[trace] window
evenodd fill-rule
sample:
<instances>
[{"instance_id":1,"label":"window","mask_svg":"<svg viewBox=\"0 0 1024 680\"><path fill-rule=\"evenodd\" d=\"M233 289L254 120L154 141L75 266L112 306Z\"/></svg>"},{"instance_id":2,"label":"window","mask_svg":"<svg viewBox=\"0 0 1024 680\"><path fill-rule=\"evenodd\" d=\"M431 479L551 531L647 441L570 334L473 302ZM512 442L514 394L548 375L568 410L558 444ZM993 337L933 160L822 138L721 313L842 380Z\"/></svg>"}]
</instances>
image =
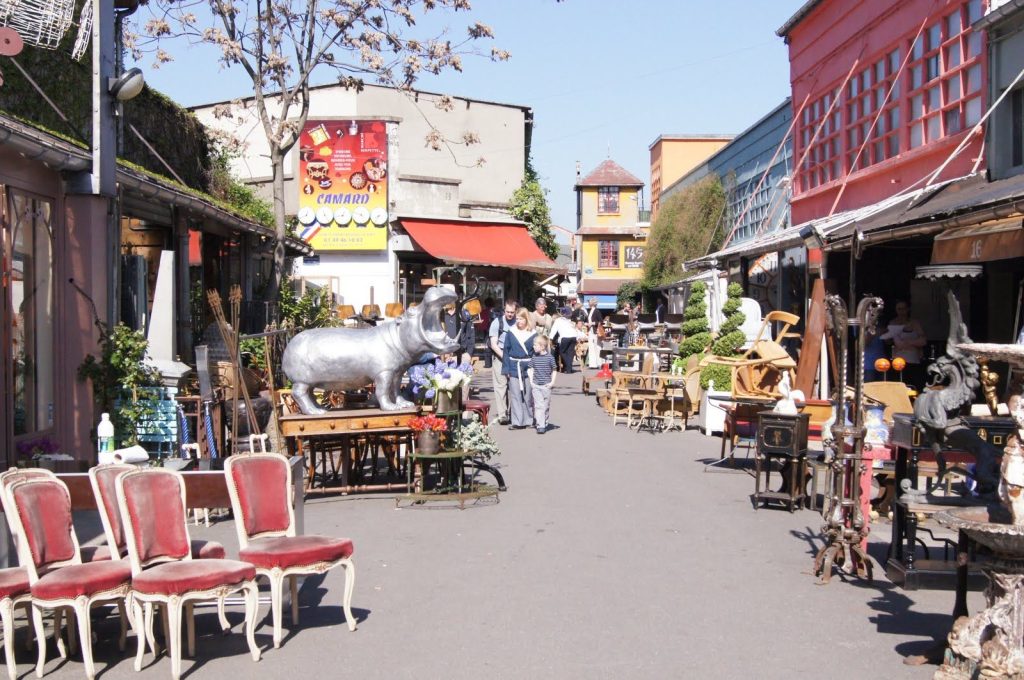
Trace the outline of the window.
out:
<instances>
[{"instance_id":1,"label":"window","mask_svg":"<svg viewBox=\"0 0 1024 680\"><path fill-rule=\"evenodd\" d=\"M619 187L599 187L598 192L598 214L619 214Z\"/></svg>"},{"instance_id":2,"label":"window","mask_svg":"<svg viewBox=\"0 0 1024 680\"><path fill-rule=\"evenodd\" d=\"M911 126L910 143L912 148L958 133L974 125L980 118L982 110L982 70L978 62L982 52L982 35L970 29L972 22L980 17L981 0L969 0L961 3L957 9L926 29L924 38L913 45L908 82L910 94L909 120L923 120Z\"/></svg>"},{"instance_id":3,"label":"window","mask_svg":"<svg viewBox=\"0 0 1024 680\"><path fill-rule=\"evenodd\" d=\"M796 151L801 155L808 149L799 175L805 190L838 179L840 172L840 164L841 142L839 138L842 133L842 110L839 100L841 93L837 90L828 93L805 108L803 113L801 134L802 148ZM866 104L859 97L852 99L862 91L861 85L865 82L870 82L870 73L851 79L848 89L849 93L847 118Z\"/></svg>"},{"instance_id":4,"label":"window","mask_svg":"<svg viewBox=\"0 0 1024 680\"><path fill-rule=\"evenodd\" d=\"M54 424L54 384L53 361L54 353L53 248L52 206L49 202L13 189L8 191L7 218L4 228L10 232L6 239L10 244L9 270L0 272L10 283L11 326L12 350L10 359L13 391L14 436L46 430Z\"/></svg>"},{"instance_id":5,"label":"window","mask_svg":"<svg viewBox=\"0 0 1024 680\"><path fill-rule=\"evenodd\" d=\"M961 0L945 4L954 8L932 16L921 35L915 40L916 28L886 49L873 55L865 55L864 66L852 75L844 88L816 93L804 108L798 121L794 157L801 161L796 169L795 192L804 192L886 160L906 151L964 131L975 125L984 113L984 74L981 61L985 50L983 35L970 27L982 14L982 0ZM823 118L836 97L840 97L827 122Z\"/></svg>"},{"instance_id":6,"label":"window","mask_svg":"<svg viewBox=\"0 0 1024 680\"><path fill-rule=\"evenodd\" d=\"M619 268L619 242L614 240L607 241L599 241L599 260L598 267L601 269L613 268L615 269Z\"/></svg>"}]
</instances>

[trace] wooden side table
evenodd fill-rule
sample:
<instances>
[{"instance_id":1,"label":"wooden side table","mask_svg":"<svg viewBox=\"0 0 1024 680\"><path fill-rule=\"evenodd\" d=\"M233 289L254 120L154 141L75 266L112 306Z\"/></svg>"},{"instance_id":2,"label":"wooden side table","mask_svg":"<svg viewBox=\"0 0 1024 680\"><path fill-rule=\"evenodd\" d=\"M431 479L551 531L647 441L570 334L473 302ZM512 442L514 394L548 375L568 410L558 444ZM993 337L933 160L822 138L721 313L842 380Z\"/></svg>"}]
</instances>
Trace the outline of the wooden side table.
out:
<instances>
[{"instance_id":1,"label":"wooden side table","mask_svg":"<svg viewBox=\"0 0 1024 680\"><path fill-rule=\"evenodd\" d=\"M763 411L758 414L757 448L755 459L755 492L753 498L755 510L763 502L780 501L788 505L789 512L793 512L798 504L804 502L807 497L804 482L806 475L807 436L810 414L782 414L769 411ZM770 479L773 461L781 462L782 485L778 491L770 491Z\"/></svg>"}]
</instances>

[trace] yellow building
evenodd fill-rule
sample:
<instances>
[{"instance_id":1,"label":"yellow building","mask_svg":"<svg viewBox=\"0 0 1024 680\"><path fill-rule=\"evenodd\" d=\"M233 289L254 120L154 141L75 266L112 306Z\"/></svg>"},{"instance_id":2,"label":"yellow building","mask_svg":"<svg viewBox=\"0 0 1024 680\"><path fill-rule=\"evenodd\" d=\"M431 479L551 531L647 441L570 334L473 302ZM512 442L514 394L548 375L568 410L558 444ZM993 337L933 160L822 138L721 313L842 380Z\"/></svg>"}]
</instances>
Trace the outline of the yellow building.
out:
<instances>
[{"instance_id":1,"label":"yellow building","mask_svg":"<svg viewBox=\"0 0 1024 680\"><path fill-rule=\"evenodd\" d=\"M706 135L660 135L650 146L651 208L651 219L656 218L660 204L661 188L670 186L731 141L734 135L708 134Z\"/></svg>"},{"instance_id":2,"label":"yellow building","mask_svg":"<svg viewBox=\"0 0 1024 680\"><path fill-rule=\"evenodd\" d=\"M601 308L614 308L617 290L624 282L641 279L650 223L642 209L643 182L608 158L576 184L579 279L578 291L583 298L597 297Z\"/></svg>"}]
</instances>

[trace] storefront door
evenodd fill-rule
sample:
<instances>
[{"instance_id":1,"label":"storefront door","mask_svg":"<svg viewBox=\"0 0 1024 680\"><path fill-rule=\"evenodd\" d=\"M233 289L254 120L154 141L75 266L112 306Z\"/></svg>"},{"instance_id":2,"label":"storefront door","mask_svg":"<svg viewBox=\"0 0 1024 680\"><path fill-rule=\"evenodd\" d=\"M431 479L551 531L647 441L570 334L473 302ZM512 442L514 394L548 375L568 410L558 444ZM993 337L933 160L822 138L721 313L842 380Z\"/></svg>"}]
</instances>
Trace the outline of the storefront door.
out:
<instances>
[{"instance_id":1,"label":"storefront door","mask_svg":"<svg viewBox=\"0 0 1024 680\"><path fill-rule=\"evenodd\" d=\"M0 384L2 388L0 426L4 444L44 439L52 433L55 419L54 268L53 204L51 200L9 187L0 193L2 199L2 257L0 261L0 305L3 311L0 333ZM16 445L6 452L6 464L13 464L17 456Z\"/></svg>"}]
</instances>

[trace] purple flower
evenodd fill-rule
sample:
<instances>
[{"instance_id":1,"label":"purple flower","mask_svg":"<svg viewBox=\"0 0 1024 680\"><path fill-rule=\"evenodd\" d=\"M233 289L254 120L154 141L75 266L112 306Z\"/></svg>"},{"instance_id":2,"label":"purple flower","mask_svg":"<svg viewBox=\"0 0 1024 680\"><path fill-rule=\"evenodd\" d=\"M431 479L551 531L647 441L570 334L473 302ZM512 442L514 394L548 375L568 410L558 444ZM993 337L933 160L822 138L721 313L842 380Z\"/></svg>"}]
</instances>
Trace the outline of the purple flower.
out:
<instances>
[{"instance_id":1,"label":"purple flower","mask_svg":"<svg viewBox=\"0 0 1024 680\"><path fill-rule=\"evenodd\" d=\"M436 390L432 388L431 388L426 391L425 396L427 399L431 399L435 396L436 392Z\"/></svg>"}]
</instances>

